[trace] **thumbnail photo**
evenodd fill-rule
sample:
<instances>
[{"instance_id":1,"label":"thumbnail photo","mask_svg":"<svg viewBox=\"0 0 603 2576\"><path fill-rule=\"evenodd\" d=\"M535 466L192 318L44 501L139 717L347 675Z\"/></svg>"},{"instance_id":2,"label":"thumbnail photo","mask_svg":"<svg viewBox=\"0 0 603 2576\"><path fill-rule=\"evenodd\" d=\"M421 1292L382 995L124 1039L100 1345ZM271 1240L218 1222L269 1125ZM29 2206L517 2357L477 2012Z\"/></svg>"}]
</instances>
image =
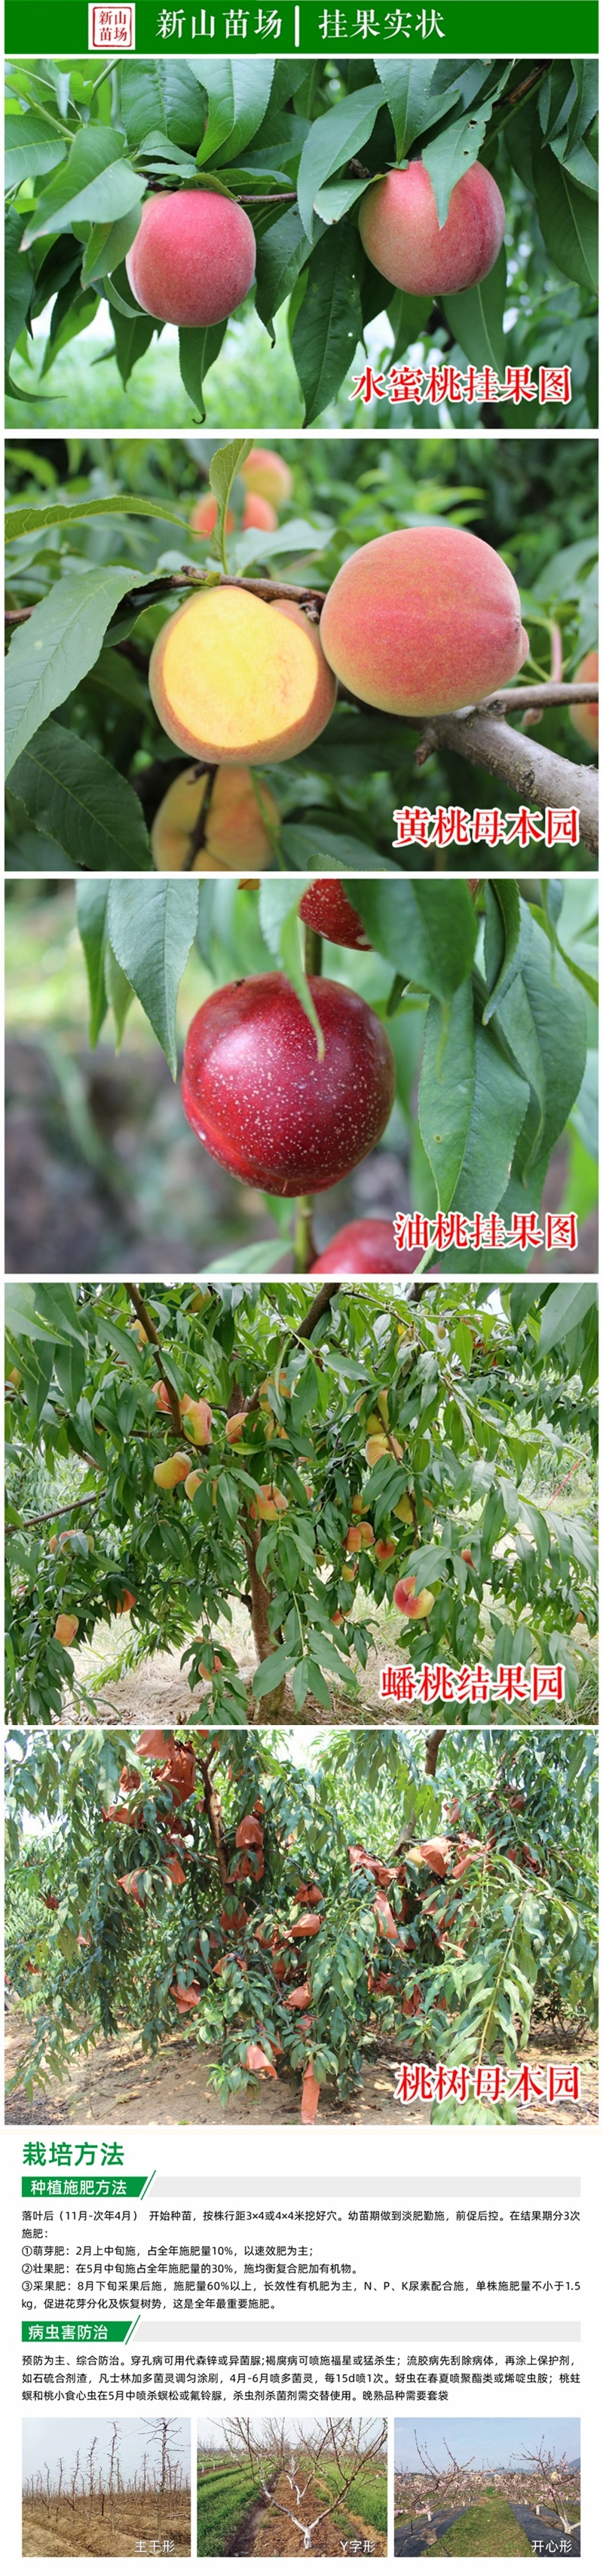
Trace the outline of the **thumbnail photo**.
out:
<instances>
[{"instance_id":1,"label":"thumbnail photo","mask_svg":"<svg viewBox=\"0 0 603 2576\"><path fill-rule=\"evenodd\" d=\"M6 1290L6 1535L8 1632L7 1717L16 1726L63 1721L259 1724L266 1720L377 1723L386 1714L458 1724L530 1714L565 1726L597 1723L597 1292L593 1283L502 1284L433 1280L342 1283L322 1278L258 1284L12 1282Z\"/></svg>"},{"instance_id":2,"label":"thumbnail photo","mask_svg":"<svg viewBox=\"0 0 603 2576\"><path fill-rule=\"evenodd\" d=\"M490 425L588 425L596 420L597 64L587 60L414 60L390 58L339 58L238 59L235 87L229 59L198 56L158 59L11 60L7 82L7 303L10 314L8 412L11 425L186 426L205 415L217 425L356 426L365 418L432 427L449 407L467 427L484 408Z\"/></svg>"},{"instance_id":3,"label":"thumbnail photo","mask_svg":"<svg viewBox=\"0 0 603 2576\"><path fill-rule=\"evenodd\" d=\"M124 1730L117 1726L9 1737L7 1748L7 2121L12 2124L212 2125L427 2124L568 2126L596 2121L597 1737L553 1728L399 1729Z\"/></svg>"},{"instance_id":4,"label":"thumbnail photo","mask_svg":"<svg viewBox=\"0 0 603 2576\"><path fill-rule=\"evenodd\" d=\"M80 2415L68 2418L49 2413L23 2419L22 2559L119 2559L149 2557L190 2558L190 2426L186 2419L145 2416L143 2420L112 2419L110 2423Z\"/></svg>"},{"instance_id":5,"label":"thumbnail photo","mask_svg":"<svg viewBox=\"0 0 603 2576\"><path fill-rule=\"evenodd\" d=\"M409 2558L580 2557L580 2420L537 2416L438 2420L435 2416L396 2420L394 2434L394 2557Z\"/></svg>"},{"instance_id":6,"label":"thumbnail photo","mask_svg":"<svg viewBox=\"0 0 603 2576\"><path fill-rule=\"evenodd\" d=\"M270 2418L255 2412L227 2420L210 2417L199 2419L197 2453L197 2548L199 2558L234 2556L272 2559L387 2556L387 2424L382 2418L328 2418L305 2410L289 2418Z\"/></svg>"}]
</instances>

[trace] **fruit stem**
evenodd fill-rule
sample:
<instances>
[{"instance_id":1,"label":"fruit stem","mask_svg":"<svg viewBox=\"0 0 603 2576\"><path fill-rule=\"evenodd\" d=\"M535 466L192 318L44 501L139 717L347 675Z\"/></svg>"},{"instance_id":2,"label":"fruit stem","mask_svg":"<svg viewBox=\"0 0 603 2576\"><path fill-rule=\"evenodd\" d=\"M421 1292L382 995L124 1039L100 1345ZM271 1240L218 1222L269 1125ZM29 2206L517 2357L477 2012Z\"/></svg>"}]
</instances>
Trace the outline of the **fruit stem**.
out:
<instances>
[{"instance_id":1,"label":"fruit stem","mask_svg":"<svg viewBox=\"0 0 603 2576\"><path fill-rule=\"evenodd\" d=\"M321 934L306 926L304 938L304 964L306 976L320 976L322 969L322 952L323 944Z\"/></svg>"},{"instance_id":2,"label":"fruit stem","mask_svg":"<svg viewBox=\"0 0 603 2576\"><path fill-rule=\"evenodd\" d=\"M296 1214L294 1240L294 1254L296 1272L309 1272L316 1255L316 1249L313 1238L312 1225L312 1201L309 1196L299 1197L296 1203Z\"/></svg>"}]
</instances>

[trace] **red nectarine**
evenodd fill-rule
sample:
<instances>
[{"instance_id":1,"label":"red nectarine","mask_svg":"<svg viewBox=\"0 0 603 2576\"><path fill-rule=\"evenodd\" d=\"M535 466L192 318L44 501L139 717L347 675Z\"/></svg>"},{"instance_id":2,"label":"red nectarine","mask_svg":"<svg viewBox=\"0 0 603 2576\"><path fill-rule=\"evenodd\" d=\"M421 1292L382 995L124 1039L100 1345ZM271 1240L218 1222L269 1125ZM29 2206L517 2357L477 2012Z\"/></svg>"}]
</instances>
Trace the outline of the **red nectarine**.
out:
<instances>
[{"instance_id":1,"label":"red nectarine","mask_svg":"<svg viewBox=\"0 0 603 2576\"><path fill-rule=\"evenodd\" d=\"M194 1016L185 1043L182 1095L186 1117L210 1154L239 1178L282 1197L327 1188L343 1176L376 1144L389 1118L395 1091L395 1064L387 1031L362 999L347 988L321 978L310 978L310 988L325 1042L324 1058L319 1060L315 1032L285 975L270 972L217 990Z\"/></svg>"}]
</instances>

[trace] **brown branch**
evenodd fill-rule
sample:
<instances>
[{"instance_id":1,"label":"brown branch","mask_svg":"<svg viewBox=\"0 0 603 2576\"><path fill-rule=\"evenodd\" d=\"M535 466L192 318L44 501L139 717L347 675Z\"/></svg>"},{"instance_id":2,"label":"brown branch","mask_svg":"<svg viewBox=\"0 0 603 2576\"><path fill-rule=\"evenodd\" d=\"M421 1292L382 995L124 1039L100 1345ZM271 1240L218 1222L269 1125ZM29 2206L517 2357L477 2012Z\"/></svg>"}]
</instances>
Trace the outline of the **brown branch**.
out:
<instances>
[{"instance_id":1,"label":"brown branch","mask_svg":"<svg viewBox=\"0 0 603 2576\"><path fill-rule=\"evenodd\" d=\"M19 1520L19 1528L23 1529L32 1528L54 1520L69 1516L83 1509L87 1505L98 1501L100 1492L104 1492L105 1486L93 1493L81 1495L77 1500L70 1505L55 1505L52 1510Z\"/></svg>"},{"instance_id":2,"label":"brown branch","mask_svg":"<svg viewBox=\"0 0 603 2576\"><path fill-rule=\"evenodd\" d=\"M215 1851L222 1888L226 1891L230 1886L228 1857L223 1828L221 1803L212 1781L209 1763L202 1759L200 1766L203 1784L203 1800Z\"/></svg>"},{"instance_id":3,"label":"brown branch","mask_svg":"<svg viewBox=\"0 0 603 2576\"><path fill-rule=\"evenodd\" d=\"M162 1355L160 1340L157 1329L139 1290L133 1282L125 1281L124 1286L149 1342L156 1348L160 1373L168 1395L171 1415L176 1434L180 1437L182 1430L180 1404L176 1391L171 1382Z\"/></svg>"},{"instance_id":4,"label":"brown branch","mask_svg":"<svg viewBox=\"0 0 603 2576\"><path fill-rule=\"evenodd\" d=\"M514 730L489 711L477 710L430 718L420 746L422 760L442 743L473 765L486 768L528 806L579 807L580 834L588 850L598 853L598 774L595 769L573 762Z\"/></svg>"},{"instance_id":5,"label":"brown branch","mask_svg":"<svg viewBox=\"0 0 603 2576\"><path fill-rule=\"evenodd\" d=\"M443 1727L430 1732L426 1740L425 1777L435 1777L440 1746L445 1739L447 1730Z\"/></svg>"}]
</instances>

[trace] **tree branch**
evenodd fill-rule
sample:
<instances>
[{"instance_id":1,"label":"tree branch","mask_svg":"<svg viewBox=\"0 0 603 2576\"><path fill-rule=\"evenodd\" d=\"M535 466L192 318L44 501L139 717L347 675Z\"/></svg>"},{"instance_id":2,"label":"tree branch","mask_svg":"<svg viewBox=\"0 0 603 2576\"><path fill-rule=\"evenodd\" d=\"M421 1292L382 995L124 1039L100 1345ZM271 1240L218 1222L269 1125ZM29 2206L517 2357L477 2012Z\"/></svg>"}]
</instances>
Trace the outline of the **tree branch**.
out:
<instances>
[{"instance_id":1,"label":"tree branch","mask_svg":"<svg viewBox=\"0 0 603 2576\"><path fill-rule=\"evenodd\" d=\"M430 718L423 734L418 756L420 767L430 751L442 744L464 757L471 765L486 768L528 806L579 808L581 838L592 853L598 852L598 774L595 769L573 762L514 730L491 711L475 710ZM559 703L559 693L553 690L553 702ZM524 692L516 694L525 703Z\"/></svg>"},{"instance_id":2,"label":"tree branch","mask_svg":"<svg viewBox=\"0 0 603 2576\"><path fill-rule=\"evenodd\" d=\"M176 1391L171 1382L162 1355L160 1341L156 1326L136 1284L125 1280L124 1284L128 1295L149 1342L156 1348L161 1376L168 1395L173 1424L177 1435L181 1437L182 1427L180 1404Z\"/></svg>"}]
</instances>

